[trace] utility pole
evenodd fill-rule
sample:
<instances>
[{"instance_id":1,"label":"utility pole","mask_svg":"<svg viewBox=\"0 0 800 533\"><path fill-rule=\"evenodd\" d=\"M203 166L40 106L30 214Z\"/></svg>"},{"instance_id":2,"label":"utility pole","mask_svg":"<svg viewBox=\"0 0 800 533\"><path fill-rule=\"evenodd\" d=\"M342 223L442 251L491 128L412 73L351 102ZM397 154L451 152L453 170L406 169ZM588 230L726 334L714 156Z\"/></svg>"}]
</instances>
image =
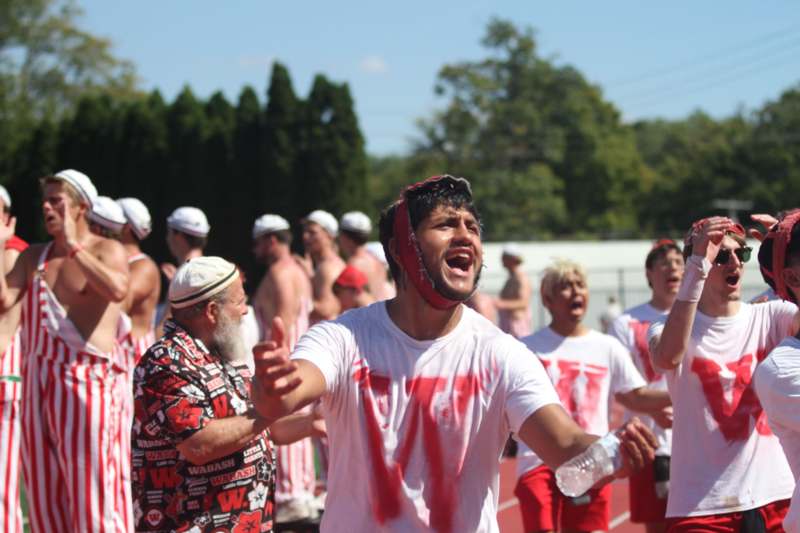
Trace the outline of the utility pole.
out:
<instances>
[{"instance_id":1,"label":"utility pole","mask_svg":"<svg viewBox=\"0 0 800 533\"><path fill-rule=\"evenodd\" d=\"M735 222L739 222L738 212L751 210L753 206L753 202L748 200L724 199L714 199L711 206L717 209L728 210L728 217Z\"/></svg>"}]
</instances>

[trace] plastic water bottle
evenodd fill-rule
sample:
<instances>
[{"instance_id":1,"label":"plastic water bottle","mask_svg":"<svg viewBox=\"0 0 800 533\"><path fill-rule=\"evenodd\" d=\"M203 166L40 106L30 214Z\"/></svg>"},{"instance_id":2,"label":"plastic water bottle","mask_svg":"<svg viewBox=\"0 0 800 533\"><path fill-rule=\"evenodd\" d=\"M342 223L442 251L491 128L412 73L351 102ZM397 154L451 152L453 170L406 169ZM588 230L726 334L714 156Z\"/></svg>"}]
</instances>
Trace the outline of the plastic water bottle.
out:
<instances>
[{"instance_id":1,"label":"plastic water bottle","mask_svg":"<svg viewBox=\"0 0 800 533\"><path fill-rule=\"evenodd\" d=\"M561 492L567 497L576 497L585 493L599 481L613 474L622 467L622 459L620 453L620 440L614 433L610 433L596 441L583 452L559 466L555 473L557 485Z\"/></svg>"}]
</instances>

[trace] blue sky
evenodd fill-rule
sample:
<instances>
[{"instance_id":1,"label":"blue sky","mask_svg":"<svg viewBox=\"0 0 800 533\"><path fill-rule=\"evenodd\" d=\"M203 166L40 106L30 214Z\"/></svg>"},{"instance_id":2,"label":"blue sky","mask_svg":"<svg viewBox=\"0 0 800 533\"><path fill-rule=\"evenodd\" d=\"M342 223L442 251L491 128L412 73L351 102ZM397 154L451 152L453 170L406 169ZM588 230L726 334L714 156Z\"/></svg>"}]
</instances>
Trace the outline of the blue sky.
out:
<instances>
[{"instance_id":1,"label":"blue sky","mask_svg":"<svg viewBox=\"0 0 800 533\"><path fill-rule=\"evenodd\" d=\"M170 101L186 83L203 98L220 89L234 103L243 86L250 84L263 97L271 64L276 59L288 66L297 92L305 97L316 72L350 84L368 151L375 154L401 153L409 149L409 140L416 136L415 119L427 116L442 103L432 94L437 72L443 64L485 57L479 42L492 15L536 28L540 53L562 64L571 64L602 89L627 120L656 117L679 118L699 108L719 117L758 107L800 80L800 2L787 0L646 2L630 0L603 2L564 0L557 2L499 2L460 0L387 2L342 0L333 2L299 0L294 2L182 0L138 1L78 0L85 13L81 23L86 28L113 41L116 54L134 61L145 89L158 88Z\"/></svg>"}]
</instances>

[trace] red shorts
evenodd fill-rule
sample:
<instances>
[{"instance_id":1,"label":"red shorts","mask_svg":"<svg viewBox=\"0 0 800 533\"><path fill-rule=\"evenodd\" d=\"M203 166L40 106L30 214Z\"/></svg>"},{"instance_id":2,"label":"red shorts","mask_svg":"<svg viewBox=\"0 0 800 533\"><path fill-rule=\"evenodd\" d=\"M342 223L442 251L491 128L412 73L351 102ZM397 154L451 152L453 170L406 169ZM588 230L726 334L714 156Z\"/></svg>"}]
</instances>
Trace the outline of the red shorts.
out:
<instances>
[{"instance_id":1,"label":"red shorts","mask_svg":"<svg viewBox=\"0 0 800 533\"><path fill-rule=\"evenodd\" d=\"M656 523L665 521L667 494L660 498L656 493L655 470L655 463L651 463L639 472L631 475L629 479L629 492L630 520L634 523Z\"/></svg>"},{"instance_id":2,"label":"red shorts","mask_svg":"<svg viewBox=\"0 0 800 533\"><path fill-rule=\"evenodd\" d=\"M524 474L519 480L514 492L519 501L525 531L551 531L568 528L588 531L609 529L611 485L608 484L599 489L591 489L584 497L574 498L565 497L558 489L553 471L544 464Z\"/></svg>"},{"instance_id":3,"label":"red shorts","mask_svg":"<svg viewBox=\"0 0 800 533\"><path fill-rule=\"evenodd\" d=\"M704 516L667 518L668 533L738 533L746 530L742 528L746 512L736 512L724 514ZM770 533L784 533L782 523L788 511L790 500L786 499L773 502L756 509L765 526L765 532Z\"/></svg>"}]
</instances>

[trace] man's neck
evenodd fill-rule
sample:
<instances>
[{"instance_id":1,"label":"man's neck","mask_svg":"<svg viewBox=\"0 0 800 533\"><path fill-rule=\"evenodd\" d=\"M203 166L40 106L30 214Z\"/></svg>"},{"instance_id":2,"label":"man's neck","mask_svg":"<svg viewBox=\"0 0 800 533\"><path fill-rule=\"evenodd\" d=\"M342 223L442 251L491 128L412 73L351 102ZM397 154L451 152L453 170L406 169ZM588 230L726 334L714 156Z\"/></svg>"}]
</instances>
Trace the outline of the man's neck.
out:
<instances>
[{"instance_id":1,"label":"man's neck","mask_svg":"<svg viewBox=\"0 0 800 533\"><path fill-rule=\"evenodd\" d=\"M676 294L658 294L655 292L653 292L649 304L656 309L660 311L666 311L670 310L676 298Z\"/></svg>"},{"instance_id":2,"label":"man's neck","mask_svg":"<svg viewBox=\"0 0 800 533\"><path fill-rule=\"evenodd\" d=\"M564 321L554 321L551 322L549 326L554 332L563 337L578 337L586 334L589 330L582 322L570 320Z\"/></svg>"},{"instance_id":3,"label":"man's neck","mask_svg":"<svg viewBox=\"0 0 800 533\"><path fill-rule=\"evenodd\" d=\"M178 260L179 266L189 260L192 259L203 256L203 251L197 248L193 248L188 250L185 254L182 254L182 257L175 258Z\"/></svg>"},{"instance_id":4,"label":"man's neck","mask_svg":"<svg viewBox=\"0 0 800 533\"><path fill-rule=\"evenodd\" d=\"M405 287L398 287L398 294L394 299L387 301L387 313L396 326L409 336L417 340L433 340L444 336L451 332L458 325L464 309L460 304L445 310L440 310L433 307L424 300L417 290L406 281Z\"/></svg>"},{"instance_id":5,"label":"man's neck","mask_svg":"<svg viewBox=\"0 0 800 533\"><path fill-rule=\"evenodd\" d=\"M704 291L701 296L697 310L708 316L716 318L736 315L739 311L741 307L741 301L738 299L734 300L730 300L724 296L706 292Z\"/></svg>"},{"instance_id":6,"label":"man's neck","mask_svg":"<svg viewBox=\"0 0 800 533\"><path fill-rule=\"evenodd\" d=\"M315 265L322 262L329 260L338 256L334 248L327 246L323 246L316 254L312 253L311 255L312 261Z\"/></svg>"},{"instance_id":7,"label":"man's neck","mask_svg":"<svg viewBox=\"0 0 800 533\"><path fill-rule=\"evenodd\" d=\"M138 243L134 242L124 242L122 243L128 257L133 257L138 255L142 253L141 249Z\"/></svg>"}]
</instances>

